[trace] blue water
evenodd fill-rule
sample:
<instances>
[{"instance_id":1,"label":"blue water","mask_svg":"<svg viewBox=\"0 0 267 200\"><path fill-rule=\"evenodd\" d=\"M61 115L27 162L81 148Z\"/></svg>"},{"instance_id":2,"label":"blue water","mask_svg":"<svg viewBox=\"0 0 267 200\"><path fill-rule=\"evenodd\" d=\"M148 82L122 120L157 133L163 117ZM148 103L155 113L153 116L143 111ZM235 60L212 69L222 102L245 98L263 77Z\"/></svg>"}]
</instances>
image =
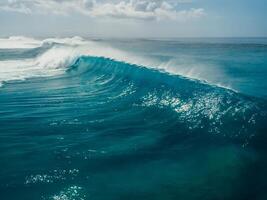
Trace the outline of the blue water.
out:
<instances>
[{"instance_id":1,"label":"blue water","mask_svg":"<svg viewBox=\"0 0 267 200\"><path fill-rule=\"evenodd\" d=\"M266 146L267 138L267 44L266 39L220 39L118 40L86 40L82 38L38 40L34 41L24 38L6 39L0 40L0 77L0 199L7 200L87 200L148 199L219 200L262 200L267 199L267 150Z\"/></svg>"}]
</instances>

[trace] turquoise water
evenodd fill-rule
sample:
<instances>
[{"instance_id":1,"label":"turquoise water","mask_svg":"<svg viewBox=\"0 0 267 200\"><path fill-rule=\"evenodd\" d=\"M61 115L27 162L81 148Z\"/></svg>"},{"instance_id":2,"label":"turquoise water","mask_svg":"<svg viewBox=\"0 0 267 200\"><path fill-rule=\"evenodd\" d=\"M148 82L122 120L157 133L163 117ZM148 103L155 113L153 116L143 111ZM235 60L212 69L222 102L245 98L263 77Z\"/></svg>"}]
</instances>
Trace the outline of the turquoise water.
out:
<instances>
[{"instance_id":1,"label":"turquoise water","mask_svg":"<svg viewBox=\"0 0 267 200\"><path fill-rule=\"evenodd\" d=\"M267 67L267 47L265 39L230 39L137 40L85 40L80 38L37 40L26 38L0 39L0 199L9 200L41 200L124 199L174 199L195 200L248 199L261 200L266 199L267 175L266 149L267 117L266 83Z\"/></svg>"}]
</instances>

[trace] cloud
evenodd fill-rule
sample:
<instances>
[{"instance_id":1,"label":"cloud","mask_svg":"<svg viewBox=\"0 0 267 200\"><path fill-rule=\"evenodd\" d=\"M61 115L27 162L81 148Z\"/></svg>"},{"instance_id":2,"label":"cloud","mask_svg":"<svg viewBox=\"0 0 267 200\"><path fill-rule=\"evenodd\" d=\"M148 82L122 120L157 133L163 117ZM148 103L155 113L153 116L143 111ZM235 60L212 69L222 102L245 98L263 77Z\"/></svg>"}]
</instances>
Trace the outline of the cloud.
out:
<instances>
[{"instance_id":1,"label":"cloud","mask_svg":"<svg viewBox=\"0 0 267 200\"><path fill-rule=\"evenodd\" d=\"M34 14L32 13L43 14L70 15L74 12L92 17L105 17L122 19L129 18L141 20L160 20L164 19L181 20L185 20L197 18L201 17L205 15L204 9L200 8L194 8L187 10L178 10L176 5L180 3L191 2L187 0L182 0L174 2L170 0L113 0L115 1L107 0L38 0L3 0L0 3L0 10L10 11L23 13L28 14Z\"/></svg>"}]
</instances>

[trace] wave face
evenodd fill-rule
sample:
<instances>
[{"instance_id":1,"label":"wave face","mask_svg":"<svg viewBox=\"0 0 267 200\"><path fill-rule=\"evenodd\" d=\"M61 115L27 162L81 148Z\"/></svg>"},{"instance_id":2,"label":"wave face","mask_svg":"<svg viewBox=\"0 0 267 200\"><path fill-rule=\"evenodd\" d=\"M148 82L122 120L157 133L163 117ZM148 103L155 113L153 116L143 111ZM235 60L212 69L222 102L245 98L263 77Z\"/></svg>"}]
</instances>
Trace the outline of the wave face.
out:
<instances>
[{"instance_id":1,"label":"wave face","mask_svg":"<svg viewBox=\"0 0 267 200\"><path fill-rule=\"evenodd\" d=\"M0 192L4 199L72 199L190 199L266 199L265 191L258 188L266 188L267 182L262 178L267 176L266 148L267 136L267 99L248 96L241 93L182 75L160 68L155 62L144 57L93 41L88 41L78 37L73 38L37 40L14 37L0 41L0 80L2 84L0 91Z\"/></svg>"}]
</instances>

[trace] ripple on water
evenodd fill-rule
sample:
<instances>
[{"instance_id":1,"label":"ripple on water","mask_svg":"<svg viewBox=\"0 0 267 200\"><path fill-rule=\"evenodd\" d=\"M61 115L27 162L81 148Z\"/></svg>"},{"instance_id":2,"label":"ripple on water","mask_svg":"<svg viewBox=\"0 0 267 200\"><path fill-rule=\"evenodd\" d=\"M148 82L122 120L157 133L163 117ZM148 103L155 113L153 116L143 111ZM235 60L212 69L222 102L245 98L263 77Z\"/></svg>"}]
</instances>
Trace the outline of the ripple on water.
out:
<instances>
[{"instance_id":1,"label":"ripple on water","mask_svg":"<svg viewBox=\"0 0 267 200\"><path fill-rule=\"evenodd\" d=\"M72 178L76 177L79 173L79 170L77 169L72 169L68 170L54 170L50 172L47 174L39 174L31 175L26 177L25 182L26 185L31 184L49 183L53 183L61 180L65 180L68 178Z\"/></svg>"},{"instance_id":2,"label":"ripple on water","mask_svg":"<svg viewBox=\"0 0 267 200\"><path fill-rule=\"evenodd\" d=\"M86 197L86 195L84 195L82 189L83 191L83 188L78 186L75 186L75 185L64 189L57 194L53 195L49 200L84 200Z\"/></svg>"}]
</instances>

